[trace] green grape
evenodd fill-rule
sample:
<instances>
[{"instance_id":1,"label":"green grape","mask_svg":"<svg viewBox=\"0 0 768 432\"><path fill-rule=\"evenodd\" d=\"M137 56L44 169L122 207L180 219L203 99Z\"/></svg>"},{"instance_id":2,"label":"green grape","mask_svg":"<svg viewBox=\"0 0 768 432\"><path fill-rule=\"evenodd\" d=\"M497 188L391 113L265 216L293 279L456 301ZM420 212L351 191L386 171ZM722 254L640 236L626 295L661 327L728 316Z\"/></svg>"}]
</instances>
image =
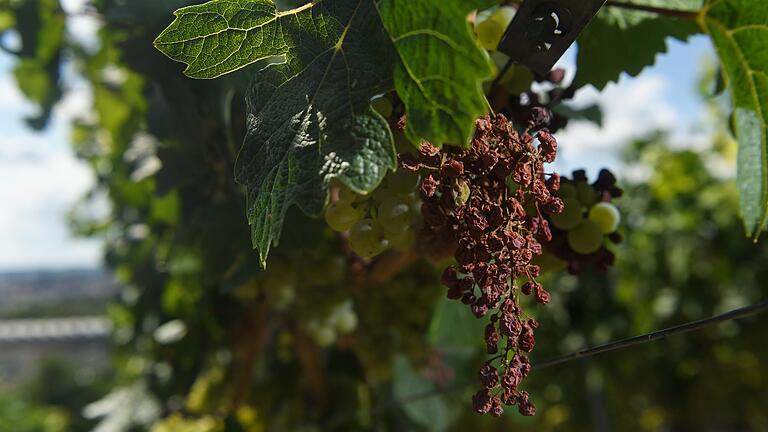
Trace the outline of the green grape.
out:
<instances>
[{"instance_id":1,"label":"green grape","mask_svg":"<svg viewBox=\"0 0 768 432\"><path fill-rule=\"evenodd\" d=\"M581 203L578 199L571 197L563 198L564 207L563 211L559 214L550 215L550 219L554 226L563 230L570 230L579 224L583 219L583 209Z\"/></svg>"},{"instance_id":2,"label":"green grape","mask_svg":"<svg viewBox=\"0 0 768 432\"><path fill-rule=\"evenodd\" d=\"M589 219L595 222L600 228L603 234L610 234L617 230L621 217L619 210L615 205L607 202L601 202L592 207L589 213Z\"/></svg>"},{"instance_id":3,"label":"green grape","mask_svg":"<svg viewBox=\"0 0 768 432\"><path fill-rule=\"evenodd\" d=\"M321 347L328 347L336 341L337 336L336 332L334 328L327 324L324 324L319 326L313 331L311 335L316 344Z\"/></svg>"},{"instance_id":4,"label":"green grape","mask_svg":"<svg viewBox=\"0 0 768 432\"><path fill-rule=\"evenodd\" d=\"M514 17L516 13L516 9L510 6L501 6L493 12L489 18L496 21L506 29L510 24Z\"/></svg>"},{"instance_id":5,"label":"green grape","mask_svg":"<svg viewBox=\"0 0 768 432\"><path fill-rule=\"evenodd\" d=\"M529 91L534 80L533 73L526 67L522 66L518 66L513 68L506 74L502 84L505 84L508 91L512 94L520 94Z\"/></svg>"},{"instance_id":6,"label":"green grape","mask_svg":"<svg viewBox=\"0 0 768 432\"><path fill-rule=\"evenodd\" d=\"M350 246L355 253L362 257L372 257L381 253L387 248L388 242L383 237L380 228L370 219L364 219L354 224L350 229L349 240Z\"/></svg>"},{"instance_id":7,"label":"green grape","mask_svg":"<svg viewBox=\"0 0 768 432\"><path fill-rule=\"evenodd\" d=\"M346 310L338 316L335 321L336 330L341 334L345 334L353 332L356 328L358 323L358 319L356 313L352 310Z\"/></svg>"},{"instance_id":8,"label":"green grape","mask_svg":"<svg viewBox=\"0 0 768 432\"><path fill-rule=\"evenodd\" d=\"M374 99L371 101L371 105L375 111L376 111L381 115L386 118L391 116L393 111L393 106L389 98L385 96Z\"/></svg>"},{"instance_id":9,"label":"green grape","mask_svg":"<svg viewBox=\"0 0 768 432\"><path fill-rule=\"evenodd\" d=\"M415 235L412 229L407 229L399 233L388 233L386 237L388 241L391 248L396 251L400 252L404 252L410 250L415 242Z\"/></svg>"},{"instance_id":10,"label":"green grape","mask_svg":"<svg viewBox=\"0 0 768 432\"><path fill-rule=\"evenodd\" d=\"M511 57L499 51L497 51L490 54L490 56L493 61L493 66L496 73L493 75L497 75L504 67ZM510 68L504 76L500 78L499 83L505 83L511 75L511 73L514 68Z\"/></svg>"},{"instance_id":11,"label":"green grape","mask_svg":"<svg viewBox=\"0 0 768 432\"><path fill-rule=\"evenodd\" d=\"M572 250L580 254L587 255L595 252L600 249L603 243L603 234L598 224L586 218L578 225L567 232L567 241Z\"/></svg>"},{"instance_id":12,"label":"green grape","mask_svg":"<svg viewBox=\"0 0 768 432\"><path fill-rule=\"evenodd\" d=\"M325 218L326 222L334 231L341 232L349 230L354 224L360 220L361 216L360 212L351 206L349 203L341 201L336 201L328 206L325 212Z\"/></svg>"},{"instance_id":13,"label":"green grape","mask_svg":"<svg viewBox=\"0 0 768 432\"><path fill-rule=\"evenodd\" d=\"M353 309L352 301L346 301L334 309L329 319L330 324L341 334L345 334L354 331L357 326L358 321L357 316Z\"/></svg>"},{"instance_id":14,"label":"green grape","mask_svg":"<svg viewBox=\"0 0 768 432\"><path fill-rule=\"evenodd\" d=\"M557 196L564 199L570 197L577 198L578 192L575 185L571 183L562 182L559 189L557 192Z\"/></svg>"},{"instance_id":15,"label":"green grape","mask_svg":"<svg viewBox=\"0 0 768 432\"><path fill-rule=\"evenodd\" d=\"M344 185L341 185L338 191L339 197L338 201L346 203L351 204L360 200L363 196L356 193Z\"/></svg>"},{"instance_id":16,"label":"green grape","mask_svg":"<svg viewBox=\"0 0 768 432\"><path fill-rule=\"evenodd\" d=\"M516 12L514 8L510 7L499 7L486 19L475 24L475 32L482 47L490 51L495 51L505 32Z\"/></svg>"},{"instance_id":17,"label":"green grape","mask_svg":"<svg viewBox=\"0 0 768 432\"><path fill-rule=\"evenodd\" d=\"M538 256L533 259L533 263L540 266L542 273L556 273L566 269L569 264L548 251L544 250L542 254ZM525 281L521 282L525 284Z\"/></svg>"},{"instance_id":18,"label":"green grape","mask_svg":"<svg viewBox=\"0 0 768 432\"><path fill-rule=\"evenodd\" d=\"M495 51L506 29L506 27L500 22L489 17L489 18L476 24L474 30L477 36L478 41L483 48L490 51Z\"/></svg>"},{"instance_id":19,"label":"green grape","mask_svg":"<svg viewBox=\"0 0 768 432\"><path fill-rule=\"evenodd\" d=\"M417 219L421 217L421 205L422 203L419 194L415 192L412 192L407 194L400 194L399 196L409 207L412 219Z\"/></svg>"},{"instance_id":20,"label":"green grape","mask_svg":"<svg viewBox=\"0 0 768 432\"><path fill-rule=\"evenodd\" d=\"M386 199L378 206L377 221L387 233L399 233L409 228L411 218L410 209L407 203L401 198L397 196L393 196Z\"/></svg>"},{"instance_id":21,"label":"green grape","mask_svg":"<svg viewBox=\"0 0 768 432\"><path fill-rule=\"evenodd\" d=\"M577 197L584 206L588 208L595 204L598 199L596 191L590 185L585 182L580 182L576 185Z\"/></svg>"},{"instance_id":22,"label":"green grape","mask_svg":"<svg viewBox=\"0 0 768 432\"><path fill-rule=\"evenodd\" d=\"M420 178L418 174L413 172L401 169L387 176L388 185L391 190L399 194L406 194L414 192L419 187Z\"/></svg>"},{"instance_id":23,"label":"green grape","mask_svg":"<svg viewBox=\"0 0 768 432\"><path fill-rule=\"evenodd\" d=\"M378 203L382 202L388 198L393 196L397 194L390 188L389 183L385 181L380 184L371 194L371 200Z\"/></svg>"}]
</instances>

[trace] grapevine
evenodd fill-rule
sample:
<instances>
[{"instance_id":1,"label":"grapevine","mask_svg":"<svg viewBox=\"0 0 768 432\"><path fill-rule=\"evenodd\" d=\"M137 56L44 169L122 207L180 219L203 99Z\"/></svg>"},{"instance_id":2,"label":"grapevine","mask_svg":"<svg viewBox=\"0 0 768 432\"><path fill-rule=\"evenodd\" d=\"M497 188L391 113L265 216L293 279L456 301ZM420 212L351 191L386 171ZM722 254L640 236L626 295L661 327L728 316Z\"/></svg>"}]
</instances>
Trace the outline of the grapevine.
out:
<instances>
[{"instance_id":1,"label":"grapevine","mask_svg":"<svg viewBox=\"0 0 768 432\"><path fill-rule=\"evenodd\" d=\"M21 94L38 109L27 123L38 130L59 117L58 100L87 83L87 105L72 123L72 148L94 173L93 197L108 197L105 215L71 214L78 233L104 238L105 262L125 288L107 312L113 323L117 380L94 408L70 410L72 431L99 429L166 431L479 430L485 427L529 430L598 429L583 412L603 413L619 429L715 428L761 430L764 426L761 329L747 321L720 326L670 347L649 345L617 359L620 368L590 360L547 376L546 367L625 346L671 334L738 317L764 310L765 247L737 240L745 232L756 240L768 215L765 149L767 100L758 90L766 63L760 31L768 26L763 0L653 1L653 6L616 1L328 0L94 1L77 13L64 0L16 0L0 4L0 34ZM710 35L719 58L699 87L731 92L713 103L713 147L682 150L667 146L664 133L625 147L620 170L559 172L563 145L579 149L582 139L559 132L576 121L601 126L616 121L603 105L583 106L579 100L586 86L626 85L663 50L671 37L682 41L698 32ZM84 42L69 27L82 18L94 18L101 29ZM712 169L723 162L737 166L735 181ZM557 57L576 39L575 62ZM45 401L58 410L62 396ZM717 406L710 418L700 406ZM6 424L0 397L0 429Z\"/></svg>"}]
</instances>

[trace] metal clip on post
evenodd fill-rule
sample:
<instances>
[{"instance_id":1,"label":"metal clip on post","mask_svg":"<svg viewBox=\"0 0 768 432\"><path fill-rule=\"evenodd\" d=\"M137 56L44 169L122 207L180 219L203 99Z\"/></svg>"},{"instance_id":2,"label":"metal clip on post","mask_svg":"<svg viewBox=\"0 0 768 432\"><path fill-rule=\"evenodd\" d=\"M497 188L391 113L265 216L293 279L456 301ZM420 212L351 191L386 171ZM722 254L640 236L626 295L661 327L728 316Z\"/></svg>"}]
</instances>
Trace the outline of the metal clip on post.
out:
<instances>
[{"instance_id":1,"label":"metal clip on post","mask_svg":"<svg viewBox=\"0 0 768 432\"><path fill-rule=\"evenodd\" d=\"M548 73L604 4L607 0L527 0L521 5L499 44L498 50L510 56L512 61L528 66L532 71L542 76Z\"/></svg>"}]
</instances>

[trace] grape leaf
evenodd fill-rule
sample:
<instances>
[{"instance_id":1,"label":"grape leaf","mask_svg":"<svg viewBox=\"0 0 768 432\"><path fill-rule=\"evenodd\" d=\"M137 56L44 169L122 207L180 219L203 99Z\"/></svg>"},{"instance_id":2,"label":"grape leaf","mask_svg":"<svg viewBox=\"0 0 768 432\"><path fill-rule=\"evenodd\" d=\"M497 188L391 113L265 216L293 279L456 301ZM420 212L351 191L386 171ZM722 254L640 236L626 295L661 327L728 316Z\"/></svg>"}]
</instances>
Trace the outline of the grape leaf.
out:
<instances>
[{"instance_id":1,"label":"grape leaf","mask_svg":"<svg viewBox=\"0 0 768 432\"><path fill-rule=\"evenodd\" d=\"M656 55L667 51L666 39L670 37L680 40L684 40L691 35L699 32L695 22L665 17L646 12L633 11L612 7L605 7L589 25L578 39L577 75L574 82L577 88L590 83L601 90L610 82L618 80L622 72L636 77L646 66L654 64ZM680 0L674 1L637 1L632 3L653 6L661 6L684 10L692 6L700 5L701 0Z\"/></svg>"},{"instance_id":2,"label":"grape leaf","mask_svg":"<svg viewBox=\"0 0 768 432\"><path fill-rule=\"evenodd\" d=\"M256 73L248 98L248 132L236 165L236 181L246 186L252 241L264 263L271 244L278 242L286 209L295 204L310 215L319 214L326 200L328 182L335 177L359 193L373 191L388 169L394 169L395 159L391 133L385 120L370 109L370 98L396 86L409 114L408 135L415 142L424 137L439 143L448 142L467 144L475 118L486 111L480 82L491 73L488 57L473 40L466 18L471 9L489 4L489 0L449 0L437 7L429 0L400 1L396 0L319 0L289 11L277 11L272 0L217 0L176 10L176 19L156 38L155 46L172 59L188 64L184 73L193 78L214 78L258 61L271 59L273 63Z\"/></svg>"},{"instance_id":3,"label":"grape leaf","mask_svg":"<svg viewBox=\"0 0 768 432\"><path fill-rule=\"evenodd\" d=\"M468 146L475 119L487 111L487 104L482 87L482 80L492 75L489 57L477 44L466 20L469 12L488 3L488 1L444 0L437 6L433 0L386 0L378 3L380 14L399 58L394 71L394 83L398 94L405 103L408 122L405 133L414 142L424 138L438 145L446 143Z\"/></svg>"},{"instance_id":4,"label":"grape leaf","mask_svg":"<svg viewBox=\"0 0 768 432\"><path fill-rule=\"evenodd\" d=\"M432 432L438 432L447 430L457 417L457 413L450 410L444 398L439 395L433 397L418 399L403 405L403 409L411 420L426 430ZM435 384L413 369L408 359L402 355L397 355L394 360L392 392L395 400L407 400L436 390Z\"/></svg>"},{"instance_id":5,"label":"grape leaf","mask_svg":"<svg viewBox=\"0 0 768 432\"><path fill-rule=\"evenodd\" d=\"M376 188L388 169L394 169L396 160L392 135L385 120L370 108L370 96L385 92L390 86L391 47L373 3L367 0L318 2L285 12L278 12L271 0L217 0L205 4L181 9L176 12L177 18L157 39L156 46L170 57L188 63L186 75L202 78L215 77L261 59L280 56L281 61L257 72L247 96L248 113L246 137L235 167L236 180L246 186L247 212L253 245L257 248L264 266L271 245L278 243L286 211L294 204L312 216L321 212L326 200L329 180L337 178L357 192L364 193Z\"/></svg>"},{"instance_id":6,"label":"grape leaf","mask_svg":"<svg viewBox=\"0 0 768 432\"><path fill-rule=\"evenodd\" d=\"M488 56L478 46L466 20L467 15L474 9L494 4L488 0L447 0L437 8L432 0L384 0L374 4L389 36L389 43L395 46L398 58L394 64L380 63L381 70L393 69L395 87L405 103L409 121L406 132L414 143L423 137L439 145L445 142L468 144L475 118L485 113L487 107L481 84L492 72ZM287 49L313 41L293 32L295 27L283 25L294 19L305 19L308 26L315 20L310 11L339 3L344 0L320 0L293 10L277 12L271 0L216 0L205 4L180 9L174 13L178 18L159 35L155 43L156 47L173 59L187 64L185 74L193 78L214 78L268 57L284 55ZM371 31L377 32L379 27L371 27Z\"/></svg>"},{"instance_id":7,"label":"grape leaf","mask_svg":"<svg viewBox=\"0 0 768 432\"><path fill-rule=\"evenodd\" d=\"M708 2L699 19L701 25L711 37L719 57L725 82L731 92L733 107L734 130L739 143L737 166L737 179L740 197L740 208L748 235L757 237L763 229L768 213L768 159L766 155L768 148L768 4L763 0L713 0Z\"/></svg>"}]
</instances>

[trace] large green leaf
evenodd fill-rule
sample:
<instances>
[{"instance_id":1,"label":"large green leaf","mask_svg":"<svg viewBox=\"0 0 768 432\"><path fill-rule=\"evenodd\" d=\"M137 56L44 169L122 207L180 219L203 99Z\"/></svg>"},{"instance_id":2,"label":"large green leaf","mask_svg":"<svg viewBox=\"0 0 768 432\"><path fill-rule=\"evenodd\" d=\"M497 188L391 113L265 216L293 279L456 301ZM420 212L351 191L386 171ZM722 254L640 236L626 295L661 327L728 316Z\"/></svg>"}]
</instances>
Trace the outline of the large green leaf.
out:
<instances>
[{"instance_id":1,"label":"large green leaf","mask_svg":"<svg viewBox=\"0 0 768 432\"><path fill-rule=\"evenodd\" d=\"M395 169L395 155L388 123L370 109L370 98L397 87L409 117L407 133L415 143L422 137L437 142L468 143L475 118L486 111L481 83L490 73L488 58L474 40L465 17L475 7L488 4L488 0L447 0L438 7L428 0L401 1L397 0L319 0L292 10L278 12L272 0L215 0L205 4L178 9L175 21L159 35L154 45L169 57L187 64L186 75L196 78L213 78L261 60L274 62L256 73L248 98L248 133L236 166L236 179L246 187L253 242L265 262L269 247L279 240L286 209L295 204L310 214L318 214L325 204L328 182L335 177L362 194L374 190L388 169Z\"/></svg>"},{"instance_id":2,"label":"large green leaf","mask_svg":"<svg viewBox=\"0 0 768 432\"><path fill-rule=\"evenodd\" d=\"M428 397L422 397L436 390L435 384L413 369L408 359L401 354L394 358L392 393L396 401L408 401L403 404L403 409L410 419L426 431L435 432L445 431L454 422L457 412L451 411L444 398L439 395Z\"/></svg>"},{"instance_id":3,"label":"large green leaf","mask_svg":"<svg viewBox=\"0 0 768 432\"><path fill-rule=\"evenodd\" d=\"M583 32L578 41L577 74L575 78L575 84L580 87L586 84L591 84L600 89L604 88L608 83L617 81L623 72L635 77L646 67L655 63L656 56L667 51L667 37L683 40L697 32L698 28L694 22L662 16L652 13L606 6ZM697 10L703 0L647 0L630 2L639 5L662 7L681 10Z\"/></svg>"},{"instance_id":4,"label":"large green leaf","mask_svg":"<svg viewBox=\"0 0 768 432\"><path fill-rule=\"evenodd\" d=\"M368 192L377 186L389 168L395 169L395 156L392 136L385 120L370 108L370 97L390 87L390 78L387 70L391 60L391 49L373 3L367 0L315 2L314 6L278 13L270 0L236 1L223 0L178 10L178 20L158 38L158 48L174 47L165 53L189 63L187 73L196 76L215 76L237 68L243 63L280 55L284 60L257 72L247 98L248 110L247 135L236 164L236 180L246 186L248 219L251 226L252 240L264 265L271 245L278 243L286 211L294 204L312 216L320 213L326 201L328 182L337 177L355 191ZM191 41L175 45L162 42L188 27L177 24L196 19L208 20L207 15L226 18L222 28L220 24L183 36ZM210 44L194 42L191 36L210 35L212 31L222 31L220 46L230 47L198 61L201 52L208 52ZM249 47L243 55L231 43ZM229 30L234 27L251 29L244 33ZM204 36L202 41L213 41L216 36Z\"/></svg>"},{"instance_id":5,"label":"large green leaf","mask_svg":"<svg viewBox=\"0 0 768 432\"><path fill-rule=\"evenodd\" d=\"M764 0L715 0L709 2L700 15L700 22L712 39L718 54L726 84L730 89L734 111L734 130L739 143L738 166L738 182L740 197L740 208L748 234L757 237L764 227L766 216L768 212L768 159L766 155L768 143L768 3Z\"/></svg>"},{"instance_id":6,"label":"large green leaf","mask_svg":"<svg viewBox=\"0 0 768 432\"><path fill-rule=\"evenodd\" d=\"M439 145L445 142L466 144L471 135L474 119L488 110L480 83L492 73L488 56L478 46L467 22L467 15L474 9L485 7L492 3L488 0L444 0L437 8L433 0L383 0L364 7L376 7L380 20L368 22L368 31L377 34L383 22L390 41L377 43L393 45L397 54L394 63L382 58L375 60L379 69L394 76L395 85L406 106L409 122L406 132L415 143L423 137ZM312 14L319 11L357 5L360 1L338 0L318 0L293 10L278 12L271 0L215 0L204 4L180 9L175 12L176 20L160 34L155 43L157 48L173 59L188 64L184 74L194 78L214 78L266 58L285 56L288 62L295 62L293 50L309 50L305 45L324 44L313 37L304 37L307 32L321 34L326 31L328 13ZM379 49L363 55L370 61L378 54ZM360 19L351 24L359 27Z\"/></svg>"},{"instance_id":7,"label":"large green leaf","mask_svg":"<svg viewBox=\"0 0 768 432\"><path fill-rule=\"evenodd\" d=\"M487 111L487 104L481 86L482 79L489 77L492 72L487 54L479 48L466 21L469 12L486 2L475 0L443 0L438 4L432 0L388 0L379 2L379 9L388 33L396 49L398 60L394 73L394 81L397 92L405 103L408 121L406 132L412 141L425 138L439 145L447 142L466 146L472 131L474 119Z\"/></svg>"}]
</instances>

